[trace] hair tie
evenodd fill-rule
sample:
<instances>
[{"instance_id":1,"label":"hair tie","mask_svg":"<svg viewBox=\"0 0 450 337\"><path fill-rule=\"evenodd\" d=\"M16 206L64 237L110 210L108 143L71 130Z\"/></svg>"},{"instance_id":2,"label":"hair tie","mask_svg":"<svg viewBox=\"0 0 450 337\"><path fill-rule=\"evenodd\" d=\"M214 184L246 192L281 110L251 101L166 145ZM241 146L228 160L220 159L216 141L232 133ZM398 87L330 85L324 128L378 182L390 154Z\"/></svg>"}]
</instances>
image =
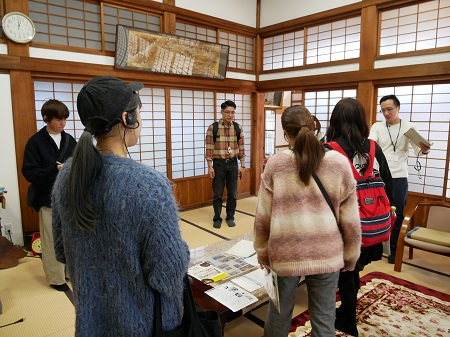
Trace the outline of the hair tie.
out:
<instances>
[{"instance_id":1,"label":"hair tie","mask_svg":"<svg viewBox=\"0 0 450 337\"><path fill-rule=\"evenodd\" d=\"M301 130L304 126L305 127L309 130L308 126L304 124L305 125L301 125L298 132L299 134Z\"/></svg>"},{"instance_id":2,"label":"hair tie","mask_svg":"<svg viewBox=\"0 0 450 337\"><path fill-rule=\"evenodd\" d=\"M84 131L91 133L93 136L95 132L94 131L91 127L85 127Z\"/></svg>"}]
</instances>

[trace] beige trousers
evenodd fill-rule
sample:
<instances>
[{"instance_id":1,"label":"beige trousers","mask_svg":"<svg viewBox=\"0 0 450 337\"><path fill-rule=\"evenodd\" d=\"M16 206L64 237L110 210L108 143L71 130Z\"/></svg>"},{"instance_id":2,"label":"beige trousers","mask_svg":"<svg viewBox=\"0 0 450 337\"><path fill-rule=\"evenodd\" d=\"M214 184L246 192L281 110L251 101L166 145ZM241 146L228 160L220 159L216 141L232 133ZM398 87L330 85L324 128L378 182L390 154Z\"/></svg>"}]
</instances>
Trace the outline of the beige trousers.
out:
<instances>
[{"instance_id":1,"label":"beige trousers","mask_svg":"<svg viewBox=\"0 0 450 337\"><path fill-rule=\"evenodd\" d=\"M60 285L66 283L65 276L65 265L57 261L55 255L53 238L52 227L52 209L47 207L41 207L39 211L39 224L41 241L42 257L43 267L46 278L49 285Z\"/></svg>"}]
</instances>

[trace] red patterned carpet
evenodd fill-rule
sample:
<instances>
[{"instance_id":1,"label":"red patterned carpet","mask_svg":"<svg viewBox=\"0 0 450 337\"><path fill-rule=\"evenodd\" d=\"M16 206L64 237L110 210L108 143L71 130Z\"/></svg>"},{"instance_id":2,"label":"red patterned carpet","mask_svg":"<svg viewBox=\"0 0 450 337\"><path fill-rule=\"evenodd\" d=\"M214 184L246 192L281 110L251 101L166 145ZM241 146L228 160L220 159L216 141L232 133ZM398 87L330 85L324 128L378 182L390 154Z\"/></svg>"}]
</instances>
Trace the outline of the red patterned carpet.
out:
<instances>
[{"instance_id":1,"label":"red patterned carpet","mask_svg":"<svg viewBox=\"0 0 450 337\"><path fill-rule=\"evenodd\" d=\"M377 337L381 336L398 337L414 336L423 337L450 337L450 295L445 294L381 272L372 272L361 278L361 288L358 295L357 322L360 337ZM310 336L311 332L308 310L292 319L290 337L303 337ZM349 336L337 330L336 330L336 336Z\"/></svg>"}]
</instances>

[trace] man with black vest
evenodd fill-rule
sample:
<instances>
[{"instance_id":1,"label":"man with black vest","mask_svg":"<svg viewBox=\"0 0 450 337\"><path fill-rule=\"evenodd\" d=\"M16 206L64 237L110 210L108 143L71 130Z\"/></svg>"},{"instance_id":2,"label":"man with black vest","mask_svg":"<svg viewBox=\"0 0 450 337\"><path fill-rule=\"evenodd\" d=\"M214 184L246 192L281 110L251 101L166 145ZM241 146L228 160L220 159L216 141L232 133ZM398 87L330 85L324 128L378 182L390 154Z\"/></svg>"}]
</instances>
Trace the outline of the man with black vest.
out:
<instances>
[{"instance_id":1,"label":"man with black vest","mask_svg":"<svg viewBox=\"0 0 450 337\"><path fill-rule=\"evenodd\" d=\"M225 185L227 189L226 220L228 227L235 227L234 217L236 206L236 198L238 177L242 177L243 170L245 169L245 153L242 127L237 123L233 121L235 113L236 105L233 101L228 100L221 104L221 112L222 118L209 126L206 135L206 151L205 155L208 165L208 174L213 180L213 206L214 210L213 227L220 228L222 221L221 213L222 207L222 199ZM240 162L240 169L238 166L238 159Z\"/></svg>"}]
</instances>

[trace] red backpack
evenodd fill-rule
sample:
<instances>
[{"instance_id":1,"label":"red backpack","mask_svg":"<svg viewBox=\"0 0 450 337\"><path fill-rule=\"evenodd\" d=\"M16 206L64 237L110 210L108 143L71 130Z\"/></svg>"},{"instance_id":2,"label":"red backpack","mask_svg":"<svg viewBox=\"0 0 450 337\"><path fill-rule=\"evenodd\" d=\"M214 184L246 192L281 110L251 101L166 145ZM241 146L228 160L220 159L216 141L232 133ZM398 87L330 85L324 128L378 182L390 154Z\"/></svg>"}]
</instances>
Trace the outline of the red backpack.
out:
<instances>
[{"instance_id":1,"label":"red backpack","mask_svg":"<svg viewBox=\"0 0 450 337\"><path fill-rule=\"evenodd\" d=\"M391 210L390 203L385 191L385 185L381 177L377 177L373 175L373 166L375 158L375 142L370 139L370 151L368 155L368 165L363 176L359 174L352 162L340 145L334 141L326 143L334 150L339 152L348 158L353 171L354 177L357 182L356 191L358 200L362 234L362 247L369 246L389 240L391 229Z\"/></svg>"}]
</instances>

